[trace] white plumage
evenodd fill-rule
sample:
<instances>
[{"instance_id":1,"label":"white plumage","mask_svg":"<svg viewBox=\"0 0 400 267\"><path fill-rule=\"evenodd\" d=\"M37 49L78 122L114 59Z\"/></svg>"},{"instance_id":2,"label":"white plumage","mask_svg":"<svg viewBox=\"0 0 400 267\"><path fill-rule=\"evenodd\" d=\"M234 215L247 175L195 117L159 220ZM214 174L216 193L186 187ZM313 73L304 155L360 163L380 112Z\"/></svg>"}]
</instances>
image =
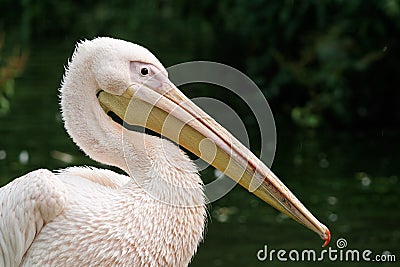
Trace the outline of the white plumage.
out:
<instances>
[{"instance_id":1,"label":"white plumage","mask_svg":"<svg viewBox=\"0 0 400 267\"><path fill-rule=\"evenodd\" d=\"M166 140L136 132L125 133L124 150L122 152L122 127L111 120L101 108L96 97L96 90L101 87L116 92L132 83L129 67L129 61L144 62L158 67L162 71L166 71L156 58L144 48L130 43L109 38L99 38L92 41L86 41L78 45L66 72L61 90L61 106L66 129L77 145L92 158L103 163L116 166L134 176L135 180L108 170L94 168L76 167L53 173L47 170L37 170L19 178L0 189L0 266L186 266L190 261L202 237L206 213L202 182L193 163L175 145ZM177 190L177 186L169 186L171 181L176 185L190 188L190 190ZM162 192L162 201L155 196L153 188L157 188L157 193ZM190 171L184 173L177 166L183 166Z\"/></svg>"}]
</instances>

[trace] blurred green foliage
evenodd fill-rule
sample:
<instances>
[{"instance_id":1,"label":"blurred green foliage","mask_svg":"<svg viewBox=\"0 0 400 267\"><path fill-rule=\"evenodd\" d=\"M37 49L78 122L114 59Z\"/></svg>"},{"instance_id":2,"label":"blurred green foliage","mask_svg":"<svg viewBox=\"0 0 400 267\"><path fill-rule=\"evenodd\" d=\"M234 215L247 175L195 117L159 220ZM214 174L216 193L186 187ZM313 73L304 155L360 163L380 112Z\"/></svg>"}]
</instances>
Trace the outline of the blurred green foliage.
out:
<instances>
[{"instance_id":1,"label":"blurred green foliage","mask_svg":"<svg viewBox=\"0 0 400 267\"><path fill-rule=\"evenodd\" d=\"M118 0L112 1L78 1L22 0L18 1L4 0L0 4L0 10L5 10L0 19L0 30L13 34L15 39L24 42L42 42L51 39L72 43L79 39L105 35L126 39L143 44L156 52L167 66L188 60L214 60L236 67L248 75L262 88L275 112L289 116L299 125L305 127L334 126L345 127L364 126L398 126L400 121L400 111L397 106L400 99L399 85L400 77L400 0L351 0L314 0L250 1L244 0L222 1L169 1L165 0L135 1Z\"/></svg>"},{"instance_id":2,"label":"blurred green foliage","mask_svg":"<svg viewBox=\"0 0 400 267\"><path fill-rule=\"evenodd\" d=\"M14 50L11 56L4 56L3 54L6 49L4 46L4 36L0 34L0 116L5 114L9 111L10 107L10 100L14 92L14 80L24 67L27 55L25 54L21 54L15 46L13 49Z\"/></svg>"}]
</instances>

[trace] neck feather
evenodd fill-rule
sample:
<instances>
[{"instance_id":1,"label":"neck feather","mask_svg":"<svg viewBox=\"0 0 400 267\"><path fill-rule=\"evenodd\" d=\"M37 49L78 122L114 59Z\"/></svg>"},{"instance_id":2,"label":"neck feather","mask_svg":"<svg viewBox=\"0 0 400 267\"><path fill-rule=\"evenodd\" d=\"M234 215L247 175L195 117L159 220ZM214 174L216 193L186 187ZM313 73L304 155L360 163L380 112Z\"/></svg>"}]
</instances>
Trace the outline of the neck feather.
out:
<instances>
[{"instance_id":1,"label":"neck feather","mask_svg":"<svg viewBox=\"0 0 400 267\"><path fill-rule=\"evenodd\" d=\"M114 122L102 109L96 96L96 92L99 87L90 71L89 59L84 57L74 57L66 73L61 89L61 102L62 114L66 129L73 140L89 157L101 163L118 167L130 175L144 189L154 198L163 202L179 206L198 206L204 205L203 185L195 167L187 156L175 145L168 141L141 133L124 130L122 126Z\"/></svg>"},{"instance_id":2,"label":"neck feather","mask_svg":"<svg viewBox=\"0 0 400 267\"><path fill-rule=\"evenodd\" d=\"M116 166L126 171L126 165L121 152L121 139L122 127L112 121L105 113L102 109L96 97L96 91L98 87L87 63L85 63L91 60L79 60L76 56L71 63L63 81L61 89L61 106L64 123L66 130L76 144L90 157L95 160L104 164Z\"/></svg>"}]
</instances>

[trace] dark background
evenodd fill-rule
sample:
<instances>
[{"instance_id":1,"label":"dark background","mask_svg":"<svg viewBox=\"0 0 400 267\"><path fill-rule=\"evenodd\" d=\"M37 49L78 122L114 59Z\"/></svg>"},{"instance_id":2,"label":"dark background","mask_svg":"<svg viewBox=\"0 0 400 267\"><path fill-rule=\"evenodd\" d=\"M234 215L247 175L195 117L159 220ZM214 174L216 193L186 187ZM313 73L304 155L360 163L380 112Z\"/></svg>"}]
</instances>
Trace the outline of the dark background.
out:
<instances>
[{"instance_id":1,"label":"dark background","mask_svg":"<svg viewBox=\"0 0 400 267\"><path fill-rule=\"evenodd\" d=\"M238 69L250 77L264 93L272 109L277 127L277 150L272 169L316 216L329 227L332 233L331 247L336 248L337 238L345 238L352 249L371 249L374 254L390 253L400 257L399 199L400 123L399 94L400 74L400 1L393 0L279 1L120 1L104 1L0 0L0 186L36 168L58 169L76 165L92 165L105 167L85 157L65 133L59 113L57 91L66 65L77 41L98 36L108 36L129 40L149 48L166 67L189 60L204 60L220 62ZM205 238L191 266L310 266L312 262L260 262L256 258L257 251L267 244L270 249L319 249L322 240L303 227L281 215L241 188L237 186L231 193L209 206L210 214ZM198 84L197 90L182 89L189 97L204 96L218 99L233 107L243 120L250 136L252 150L256 153L260 142L256 122L239 99L213 87ZM331 262L326 260L313 265L318 266L346 265L353 266L365 266L364 262ZM201 175L206 181L214 178L214 169L206 169ZM379 266L395 266L387 262Z\"/></svg>"},{"instance_id":2,"label":"dark background","mask_svg":"<svg viewBox=\"0 0 400 267\"><path fill-rule=\"evenodd\" d=\"M102 35L126 39L142 44L156 52L166 66L190 60L207 60L225 63L242 71L255 81L267 97L275 113L285 116L301 127L365 128L398 127L400 119L400 112L397 106L400 96L398 86L400 77L399 48L400 11L399 2L395 0L369 1L358 0L314 1L169 1L53 1L49 0L31 1L18 1L2 0L1 5L0 31L6 34L6 41L29 49L32 43L43 43L49 40L71 45L78 40Z\"/></svg>"}]
</instances>

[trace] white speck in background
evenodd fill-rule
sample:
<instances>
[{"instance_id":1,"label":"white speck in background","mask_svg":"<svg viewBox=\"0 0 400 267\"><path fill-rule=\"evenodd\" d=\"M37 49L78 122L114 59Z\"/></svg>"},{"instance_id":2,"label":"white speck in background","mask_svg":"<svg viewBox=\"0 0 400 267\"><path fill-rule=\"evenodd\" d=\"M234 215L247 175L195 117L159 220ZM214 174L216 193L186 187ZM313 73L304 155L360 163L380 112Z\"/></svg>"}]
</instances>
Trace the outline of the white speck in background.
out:
<instances>
[{"instance_id":1,"label":"white speck in background","mask_svg":"<svg viewBox=\"0 0 400 267\"><path fill-rule=\"evenodd\" d=\"M29 162L29 154L26 150L22 150L19 154L19 161L20 163L25 165L26 164Z\"/></svg>"},{"instance_id":2,"label":"white speck in background","mask_svg":"<svg viewBox=\"0 0 400 267\"><path fill-rule=\"evenodd\" d=\"M366 187L370 186L371 183L371 179L367 176L365 176L361 178L361 182L362 186Z\"/></svg>"},{"instance_id":3,"label":"white speck in background","mask_svg":"<svg viewBox=\"0 0 400 267\"><path fill-rule=\"evenodd\" d=\"M2 160L6 159L7 155L6 151L4 150L0 150L0 160Z\"/></svg>"}]
</instances>

